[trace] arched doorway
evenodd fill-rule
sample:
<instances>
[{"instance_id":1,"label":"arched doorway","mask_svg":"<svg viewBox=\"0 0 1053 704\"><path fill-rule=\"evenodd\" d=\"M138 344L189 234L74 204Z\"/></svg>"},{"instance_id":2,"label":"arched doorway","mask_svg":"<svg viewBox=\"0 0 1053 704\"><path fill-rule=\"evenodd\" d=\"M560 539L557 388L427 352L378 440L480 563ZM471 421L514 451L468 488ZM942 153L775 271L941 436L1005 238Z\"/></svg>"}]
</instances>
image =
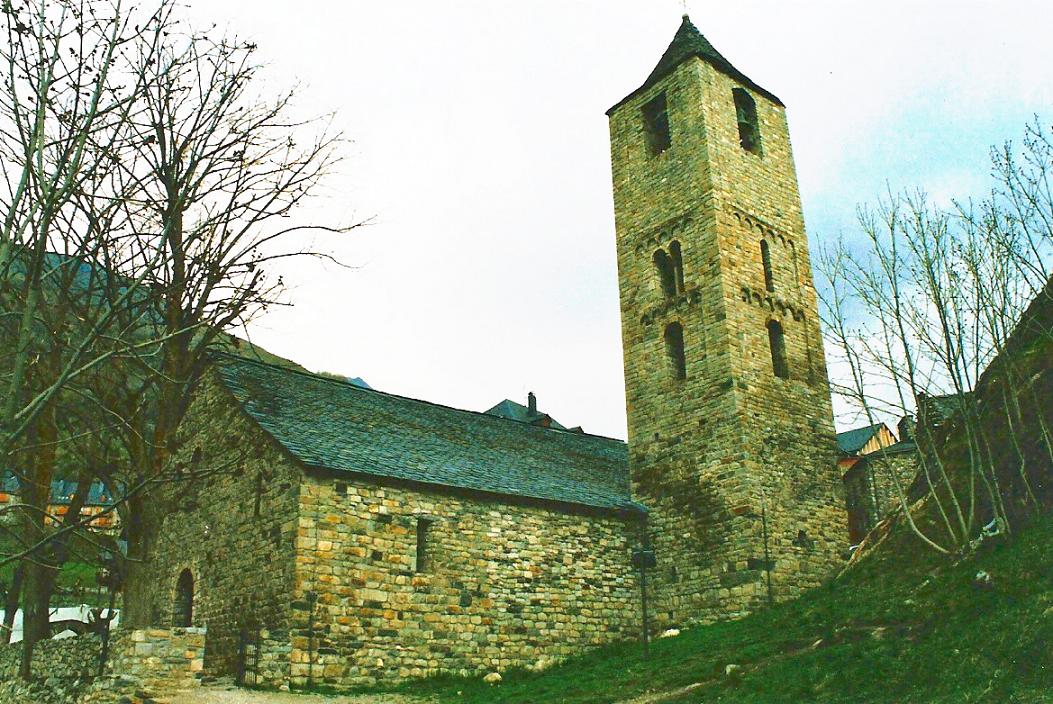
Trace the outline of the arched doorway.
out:
<instances>
[{"instance_id":1,"label":"arched doorway","mask_svg":"<svg viewBox=\"0 0 1053 704\"><path fill-rule=\"evenodd\" d=\"M173 627L190 627L192 622L194 590L194 581L190 569L185 569L179 576L176 586L173 613Z\"/></svg>"}]
</instances>

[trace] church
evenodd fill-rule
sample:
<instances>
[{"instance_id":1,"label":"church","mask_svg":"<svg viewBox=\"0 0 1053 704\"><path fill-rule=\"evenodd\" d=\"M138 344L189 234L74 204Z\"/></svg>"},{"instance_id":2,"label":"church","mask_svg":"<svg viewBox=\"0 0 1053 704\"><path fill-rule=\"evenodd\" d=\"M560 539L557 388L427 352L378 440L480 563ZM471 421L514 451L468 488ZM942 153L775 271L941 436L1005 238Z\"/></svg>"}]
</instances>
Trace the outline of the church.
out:
<instances>
[{"instance_id":1,"label":"church","mask_svg":"<svg viewBox=\"0 0 1053 704\"><path fill-rule=\"evenodd\" d=\"M565 428L535 409L500 405L485 414L451 408L237 356L220 354L197 390L182 430L177 463L217 468L207 480L181 490L182 510L166 519L153 558L152 620L161 625L206 627L205 672L236 675L248 684L346 688L448 672L465 674L544 665L604 643L638 637L642 627L641 562L645 567L652 630L737 617L819 585L839 567L849 537L814 285L784 106L777 96L736 69L686 17L647 80L609 110L629 443Z\"/></svg>"}]
</instances>

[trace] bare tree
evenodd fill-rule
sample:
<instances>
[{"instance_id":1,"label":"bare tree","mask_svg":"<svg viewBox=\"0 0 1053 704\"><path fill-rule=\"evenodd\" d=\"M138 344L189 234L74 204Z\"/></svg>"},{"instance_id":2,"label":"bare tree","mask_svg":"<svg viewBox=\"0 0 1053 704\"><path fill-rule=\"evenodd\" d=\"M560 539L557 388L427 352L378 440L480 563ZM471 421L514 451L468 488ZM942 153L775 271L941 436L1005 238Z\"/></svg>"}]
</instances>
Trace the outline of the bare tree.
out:
<instances>
[{"instance_id":1,"label":"bare tree","mask_svg":"<svg viewBox=\"0 0 1053 704\"><path fill-rule=\"evenodd\" d=\"M113 169L111 156L91 148L101 140L116 144L134 106L137 89L115 70L122 48L139 36L139 29L119 1L40 0L36 2L4 2L0 10L7 41L0 49L3 88L0 92L0 203L0 333L5 343L0 349L0 383L4 389L0 409L0 462L18 474L22 487L20 539L27 545L42 535L57 442L56 403L70 383L122 350L118 344L101 353L95 346L96 341L123 337L110 310L95 306L87 316L71 317L63 303L92 290L100 251L119 249L112 234L86 229L75 202L93 180ZM26 636L22 671L27 676L34 640L47 635L47 605L35 596L46 589L54 565L38 550L20 566ZM141 282L131 281L124 291L130 297Z\"/></svg>"},{"instance_id":2,"label":"bare tree","mask_svg":"<svg viewBox=\"0 0 1053 704\"><path fill-rule=\"evenodd\" d=\"M268 275L267 263L292 256L319 256L303 238L310 231L344 233L354 226L297 222L297 209L338 162L342 136L331 130L329 119L299 120L293 117L293 90L269 99L258 97L263 90L253 44L226 37L214 39L203 33L169 31L160 41L139 44L131 66L144 83L143 108L131 123L135 134L119 157L121 168L112 184L122 203L132 239L126 246L139 261L160 262L147 277L153 329L147 337L164 341L143 351L120 370L127 383L111 386L104 406L119 419L128 461L118 479L127 485L162 484L189 476L184 468L168 467L176 431L186 411L190 392L208 364L210 350L230 343L227 332L243 326L267 306L281 302L283 282ZM122 511L129 544L124 619L131 624L147 624L151 615L145 611L150 552L158 527L172 507L164 491L145 491L130 499Z\"/></svg>"},{"instance_id":3,"label":"bare tree","mask_svg":"<svg viewBox=\"0 0 1053 704\"><path fill-rule=\"evenodd\" d=\"M314 253L300 236L312 230L344 232L352 228L296 222L296 209L337 162L341 140L325 120L297 120L292 117L292 91L265 100L252 44L193 32L176 19L174 0L160 0L150 14L127 8L118 0L39 0L35 3L4 3L3 14L10 47L1 51L6 77L0 104L0 167L5 175L4 227L0 241L0 333L0 377L5 393L0 410L0 457L17 471L23 487L18 549L0 559L0 565L18 559L26 627L23 674L28 676L33 642L47 635L47 607L69 536L85 524L75 512L55 531L44 525L57 451L86 436L113 439L79 451L79 488L84 492L96 477L125 492L110 508L121 512L129 537L127 612L130 622L147 622L140 591L153 536L171 505L158 487L201 475L166 467L192 389L216 347L268 305L281 302L282 281L266 274L268 261Z\"/></svg>"},{"instance_id":4,"label":"bare tree","mask_svg":"<svg viewBox=\"0 0 1053 704\"><path fill-rule=\"evenodd\" d=\"M878 208L859 210L862 244L842 241L822 253L819 267L827 281L820 294L822 313L835 367L844 370L834 389L857 414L872 423L892 416L917 415L918 464L926 498L926 521L909 507L908 490L897 476L889 477L909 528L931 548L948 553L959 551L975 537L981 525L1004 532L1011 531L1010 486L1022 485L1023 502L1038 505L1025 467L1033 432L1026 424L1036 421L1049 449L1049 429L1042 413L1032 412L1041 402L1022 377L1018 355L1006 353L1030 300L1048 295L1049 227L1053 217L1047 173L1053 166L1053 148L1037 125L1029 129L1021 165L1011 144L993 152L995 187L989 196L977 203L965 201L937 208L922 193L890 194Z\"/></svg>"}]
</instances>

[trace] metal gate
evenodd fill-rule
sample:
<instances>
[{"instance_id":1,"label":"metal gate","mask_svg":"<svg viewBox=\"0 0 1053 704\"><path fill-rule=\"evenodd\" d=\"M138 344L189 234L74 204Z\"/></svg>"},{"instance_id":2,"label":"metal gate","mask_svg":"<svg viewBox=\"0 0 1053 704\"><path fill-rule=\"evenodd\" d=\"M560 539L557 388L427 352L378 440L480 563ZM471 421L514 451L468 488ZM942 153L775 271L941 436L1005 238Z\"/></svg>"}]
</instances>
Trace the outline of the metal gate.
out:
<instances>
[{"instance_id":1,"label":"metal gate","mask_svg":"<svg viewBox=\"0 0 1053 704\"><path fill-rule=\"evenodd\" d=\"M254 686L258 684L258 674L261 645L261 629L257 627L242 626L239 631L236 676L238 686Z\"/></svg>"}]
</instances>

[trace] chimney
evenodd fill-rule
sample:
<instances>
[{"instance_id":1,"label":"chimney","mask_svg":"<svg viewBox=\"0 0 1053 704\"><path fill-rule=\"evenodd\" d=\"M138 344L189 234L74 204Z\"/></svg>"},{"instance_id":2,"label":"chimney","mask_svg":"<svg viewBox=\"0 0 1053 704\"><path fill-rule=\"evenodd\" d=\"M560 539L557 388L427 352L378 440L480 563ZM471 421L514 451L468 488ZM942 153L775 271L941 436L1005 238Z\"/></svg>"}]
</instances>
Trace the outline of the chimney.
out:
<instances>
[{"instance_id":1,"label":"chimney","mask_svg":"<svg viewBox=\"0 0 1053 704\"><path fill-rule=\"evenodd\" d=\"M905 415L899 420L897 428L900 442L911 441L914 439L914 431L915 421L913 417L909 415Z\"/></svg>"},{"instance_id":2,"label":"chimney","mask_svg":"<svg viewBox=\"0 0 1053 704\"><path fill-rule=\"evenodd\" d=\"M528 392L528 413L532 416L537 414L537 406L536 397L533 392Z\"/></svg>"}]
</instances>

